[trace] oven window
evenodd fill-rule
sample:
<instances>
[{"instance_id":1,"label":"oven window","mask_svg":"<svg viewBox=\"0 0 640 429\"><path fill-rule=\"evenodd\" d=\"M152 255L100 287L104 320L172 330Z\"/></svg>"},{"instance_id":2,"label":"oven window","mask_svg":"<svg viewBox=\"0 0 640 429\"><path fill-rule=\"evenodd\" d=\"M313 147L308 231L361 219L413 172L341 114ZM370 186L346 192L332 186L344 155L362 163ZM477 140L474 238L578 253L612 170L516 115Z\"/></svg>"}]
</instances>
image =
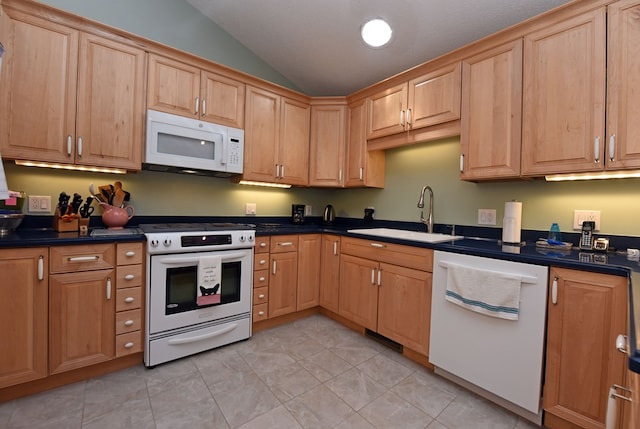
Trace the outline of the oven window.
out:
<instances>
[{"instance_id":1,"label":"oven window","mask_svg":"<svg viewBox=\"0 0 640 429\"><path fill-rule=\"evenodd\" d=\"M227 304L240 301L241 287L241 262L235 262L223 263L221 270L221 285L220 290L221 298L220 303L202 306L197 305L197 265L184 267L170 268L166 268L166 299L165 314L167 315L190 311L201 308Z\"/></svg>"}]
</instances>

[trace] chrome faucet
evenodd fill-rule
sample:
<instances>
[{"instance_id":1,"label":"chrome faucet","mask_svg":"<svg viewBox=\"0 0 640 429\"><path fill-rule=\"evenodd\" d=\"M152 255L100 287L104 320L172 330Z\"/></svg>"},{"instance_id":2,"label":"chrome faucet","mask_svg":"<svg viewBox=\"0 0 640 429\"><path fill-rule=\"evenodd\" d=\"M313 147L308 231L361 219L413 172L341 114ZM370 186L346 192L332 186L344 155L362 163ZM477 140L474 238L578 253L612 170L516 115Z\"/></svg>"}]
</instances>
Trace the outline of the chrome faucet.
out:
<instances>
[{"instance_id":1,"label":"chrome faucet","mask_svg":"<svg viewBox=\"0 0 640 429\"><path fill-rule=\"evenodd\" d=\"M419 208L424 208L424 199L425 191L428 190L429 192L429 208L428 217L426 220L423 215L423 211L421 211L420 222L426 224L428 233L433 233L433 200L434 198L432 189L428 186L424 186L421 191L419 199L417 206Z\"/></svg>"}]
</instances>

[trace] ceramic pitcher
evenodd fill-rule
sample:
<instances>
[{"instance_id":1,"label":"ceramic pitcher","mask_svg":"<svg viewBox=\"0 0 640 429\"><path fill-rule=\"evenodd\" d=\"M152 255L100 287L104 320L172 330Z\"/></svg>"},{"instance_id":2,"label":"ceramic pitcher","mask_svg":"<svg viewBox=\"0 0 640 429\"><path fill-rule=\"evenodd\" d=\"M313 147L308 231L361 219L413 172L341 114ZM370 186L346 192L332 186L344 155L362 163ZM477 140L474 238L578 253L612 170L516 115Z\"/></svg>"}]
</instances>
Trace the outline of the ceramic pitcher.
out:
<instances>
[{"instance_id":1,"label":"ceramic pitcher","mask_svg":"<svg viewBox=\"0 0 640 429\"><path fill-rule=\"evenodd\" d=\"M103 223L110 229L122 229L126 224L133 216L135 212L133 206L127 206L123 208L113 206L106 203L99 203L103 210L102 219Z\"/></svg>"}]
</instances>

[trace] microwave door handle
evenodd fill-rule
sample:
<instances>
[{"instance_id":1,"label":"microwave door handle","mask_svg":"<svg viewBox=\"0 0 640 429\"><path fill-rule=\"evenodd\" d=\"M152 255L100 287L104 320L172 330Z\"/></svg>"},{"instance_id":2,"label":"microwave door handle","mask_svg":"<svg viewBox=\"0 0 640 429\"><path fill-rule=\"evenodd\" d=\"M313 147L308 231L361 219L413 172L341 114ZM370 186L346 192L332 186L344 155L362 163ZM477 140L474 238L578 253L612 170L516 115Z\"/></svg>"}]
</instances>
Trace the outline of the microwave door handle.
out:
<instances>
[{"instance_id":1,"label":"microwave door handle","mask_svg":"<svg viewBox=\"0 0 640 429\"><path fill-rule=\"evenodd\" d=\"M226 165L227 163L227 158L226 156L227 150L226 150L228 143L227 139L225 138L222 143L221 145L220 164L222 165Z\"/></svg>"}]
</instances>

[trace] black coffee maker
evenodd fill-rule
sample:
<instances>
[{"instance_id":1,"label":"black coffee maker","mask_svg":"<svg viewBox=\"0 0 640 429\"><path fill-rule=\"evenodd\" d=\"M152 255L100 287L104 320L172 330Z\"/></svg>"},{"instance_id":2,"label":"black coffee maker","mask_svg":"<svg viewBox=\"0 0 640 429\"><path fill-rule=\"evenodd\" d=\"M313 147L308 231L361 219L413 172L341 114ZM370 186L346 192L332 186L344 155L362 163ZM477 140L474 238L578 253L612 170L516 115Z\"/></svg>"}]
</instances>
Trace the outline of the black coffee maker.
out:
<instances>
[{"instance_id":1,"label":"black coffee maker","mask_svg":"<svg viewBox=\"0 0 640 429\"><path fill-rule=\"evenodd\" d=\"M303 204L292 204L292 222L295 224L303 224L305 220L305 205Z\"/></svg>"}]
</instances>

